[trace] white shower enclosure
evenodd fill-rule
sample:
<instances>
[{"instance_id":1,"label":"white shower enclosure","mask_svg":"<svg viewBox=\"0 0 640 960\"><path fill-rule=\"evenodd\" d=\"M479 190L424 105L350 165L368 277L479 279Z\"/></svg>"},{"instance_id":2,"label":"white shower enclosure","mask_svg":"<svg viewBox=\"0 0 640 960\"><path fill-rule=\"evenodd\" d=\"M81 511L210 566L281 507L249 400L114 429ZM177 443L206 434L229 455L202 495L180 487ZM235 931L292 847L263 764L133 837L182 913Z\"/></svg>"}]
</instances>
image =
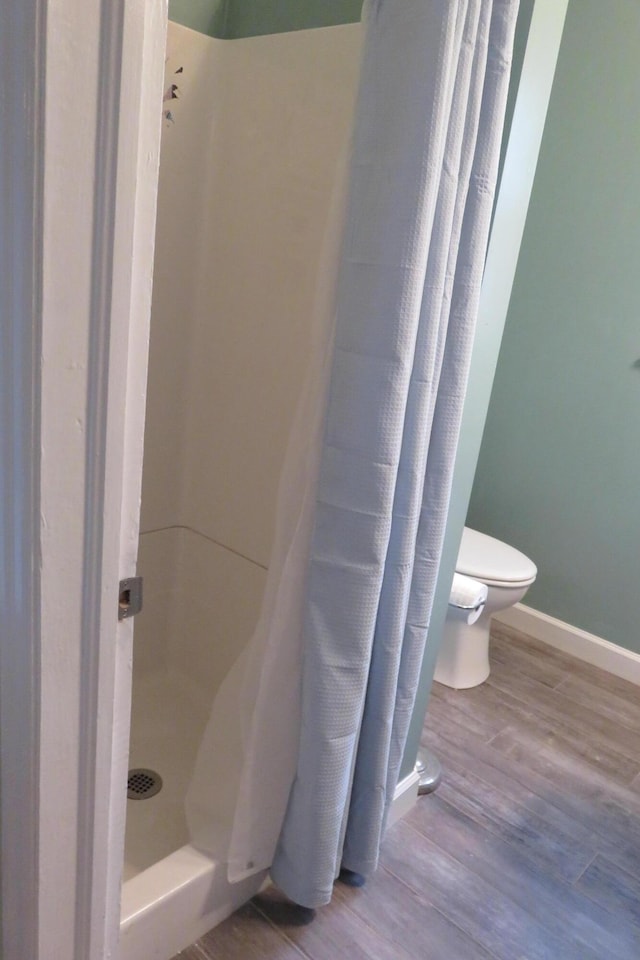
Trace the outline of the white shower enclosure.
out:
<instances>
[{"instance_id":1,"label":"white shower enclosure","mask_svg":"<svg viewBox=\"0 0 640 960\"><path fill-rule=\"evenodd\" d=\"M203 735L215 745L217 780L203 802L212 847L225 851L233 827L235 798L231 776L245 731L219 711L211 740L211 704L251 639L259 616L273 541L277 494L287 443L312 354L314 306L319 267L341 156L349 139L358 73L361 36L359 24L233 41L217 41L169 23L165 89L176 88L163 129L147 405L139 567L146 584L146 605L135 626L130 768L157 768L164 788L149 800L128 800L120 960L167 958L219 921L260 888L264 869L231 884L226 860L196 846L184 812ZM513 116L517 138L507 159L485 279L472 390L483 395L473 412L485 409L509 298L564 15L555 4L537 4L530 58L524 69L525 89L536 92ZM482 431L478 426L465 443L472 452ZM473 467L457 483L470 483ZM265 799L255 796L256 811Z\"/></svg>"},{"instance_id":2,"label":"white shower enclosure","mask_svg":"<svg viewBox=\"0 0 640 960\"><path fill-rule=\"evenodd\" d=\"M252 896L264 880L264 870L231 885L224 860L195 848L185 814L185 800L217 691L253 635L260 611L274 535L277 493L288 440L314 349L313 314L337 174L349 140L358 75L361 27L355 24L232 41L217 40L169 22L164 105L150 344L138 573L144 578L144 608L135 623L130 767L160 774L162 790L128 800L122 915L121 960L171 956ZM199 806L210 845L225 851L232 830L235 798L232 778L239 759L240 719L221 713L207 742L214 742L216 779ZM241 688L227 693L234 702L243 696Z\"/></svg>"}]
</instances>

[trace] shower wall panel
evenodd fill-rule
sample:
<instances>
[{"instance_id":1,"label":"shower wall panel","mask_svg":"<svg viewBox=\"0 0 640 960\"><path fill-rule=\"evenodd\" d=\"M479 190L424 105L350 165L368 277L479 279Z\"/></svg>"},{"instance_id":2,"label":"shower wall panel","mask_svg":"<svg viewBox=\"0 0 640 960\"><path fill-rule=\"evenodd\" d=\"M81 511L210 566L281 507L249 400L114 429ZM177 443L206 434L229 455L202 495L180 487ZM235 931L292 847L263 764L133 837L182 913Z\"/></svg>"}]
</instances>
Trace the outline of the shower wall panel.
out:
<instances>
[{"instance_id":1,"label":"shower wall panel","mask_svg":"<svg viewBox=\"0 0 640 960\"><path fill-rule=\"evenodd\" d=\"M349 140L359 61L359 24L233 41L217 40L170 22L167 58L167 90L175 95L162 106L169 113L163 133L145 449L140 570L148 584L145 608L136 626L136 674L162 670L193 678L193 696L211 697L252 632L258 614L273 535L276 493L288 436L310 356L312 314L318 263L339 159Z\"/></svg>"},{"instance_id":2,"label":"shower wall panel","mask_svg":"<svg viewBox=\"0 0 640 960\"><path fill-rule=\"evenodd\" d=\"M216 128L210 142L200 244L188 401L187 454L182 511L183 523L258 563L267 566L273 534L276 493L287 440L310 354L311 316L324 229L340 155L349 136L358 66L359 24L236 41L209 41L220 57L223 97L216 110Z\"/></svg>"}]
</instances>

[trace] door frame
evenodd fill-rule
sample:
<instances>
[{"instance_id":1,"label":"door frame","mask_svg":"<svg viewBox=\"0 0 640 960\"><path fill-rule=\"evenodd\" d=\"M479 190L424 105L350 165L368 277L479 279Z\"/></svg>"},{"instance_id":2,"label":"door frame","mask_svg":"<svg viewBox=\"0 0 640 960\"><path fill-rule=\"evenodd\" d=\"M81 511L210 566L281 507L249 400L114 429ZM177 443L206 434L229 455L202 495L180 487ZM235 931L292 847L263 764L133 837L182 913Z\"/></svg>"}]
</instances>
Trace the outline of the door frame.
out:
<instances>
[{"instance_id":1,"label":"door frame","mask_svg":"<svg viewBox=\"0 0 640 960\"><path fill-rule=\"evenodd\" d=\"M40 103L44 86L43 63L38 45L44 32L45 4L37 0L26 0L3 9L0 33L0 83L8 95L0 98L0 131L14 131L10 140L3 136L0 154L0 618L0 859L0 956L37 955L38 799L40 580L37 547L39 540L39 435L39 357L41 350L41 298L40 267L42 256L41 223L43 115Z\"/></svg>"},{"instance_id":2,"label":"door frame","mask_svg":"<svg viewBox=\"0 0 640 960\"><path fill-rule=\"evenodd\" d=\"M167 0L24 0L3 7L0 37L0 122L3 135L0 162L0 348L0 590L3 623L0 635L0 782L2 865L2 955L9 960L27 955L36 960L99 960L117 955L126 798L133 622L117 620L119 579L134 575L137 554L147 363L167 13Z\"/></svg>"}]
</instances>

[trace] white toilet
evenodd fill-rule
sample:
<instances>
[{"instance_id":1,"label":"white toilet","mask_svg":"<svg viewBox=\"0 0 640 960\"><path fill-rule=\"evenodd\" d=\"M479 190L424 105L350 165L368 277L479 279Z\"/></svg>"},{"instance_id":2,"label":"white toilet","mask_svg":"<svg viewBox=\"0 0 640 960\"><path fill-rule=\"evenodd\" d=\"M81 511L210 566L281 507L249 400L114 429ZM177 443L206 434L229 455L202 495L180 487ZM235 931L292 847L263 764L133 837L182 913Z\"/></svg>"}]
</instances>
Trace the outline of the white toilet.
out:
<instances>
[{"instance_id":1,"label":"white toilet","mask_svg":"<svg viewBox=\"0 0 640 960\"><path fill-rule=\"evenodd\" d=\"M434 675L436 681L456 689L466 689L484 682L489 675L489 639L490 621L494 614L519 602L536 578L537 568L527 556L507 544L465 526L456 565L456 572L488 586L488 594L481 616L471 625L459 616L460 611L450 606L445 624L443 638Z\"/></svg>"}]
</instances>

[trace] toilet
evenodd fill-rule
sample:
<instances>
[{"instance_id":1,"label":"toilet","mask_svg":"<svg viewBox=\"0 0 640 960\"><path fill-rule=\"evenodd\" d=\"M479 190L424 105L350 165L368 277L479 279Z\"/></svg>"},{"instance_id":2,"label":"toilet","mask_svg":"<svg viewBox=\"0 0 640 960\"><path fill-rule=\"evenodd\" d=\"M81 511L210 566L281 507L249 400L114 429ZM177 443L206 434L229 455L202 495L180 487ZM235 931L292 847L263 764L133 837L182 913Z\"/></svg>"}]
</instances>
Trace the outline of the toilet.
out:
<instances>
[{"instance_id":1,"label":"toilet","mask_svg":"<svg viewBox=\"0 0 640 960\"><path fill-rule=\"evenodd\" d=\"M489 676L489 631L492 616L520 601L536 578L537 568L528 557L516 549L494 538L466 527L463 532L455 572L487 586L487 599L481 614L473 623L468 623L450 603L444 628L443 637L434 675L436 681L456 689L465 689L483 683Z\"/></svg>"}]
</instances>

